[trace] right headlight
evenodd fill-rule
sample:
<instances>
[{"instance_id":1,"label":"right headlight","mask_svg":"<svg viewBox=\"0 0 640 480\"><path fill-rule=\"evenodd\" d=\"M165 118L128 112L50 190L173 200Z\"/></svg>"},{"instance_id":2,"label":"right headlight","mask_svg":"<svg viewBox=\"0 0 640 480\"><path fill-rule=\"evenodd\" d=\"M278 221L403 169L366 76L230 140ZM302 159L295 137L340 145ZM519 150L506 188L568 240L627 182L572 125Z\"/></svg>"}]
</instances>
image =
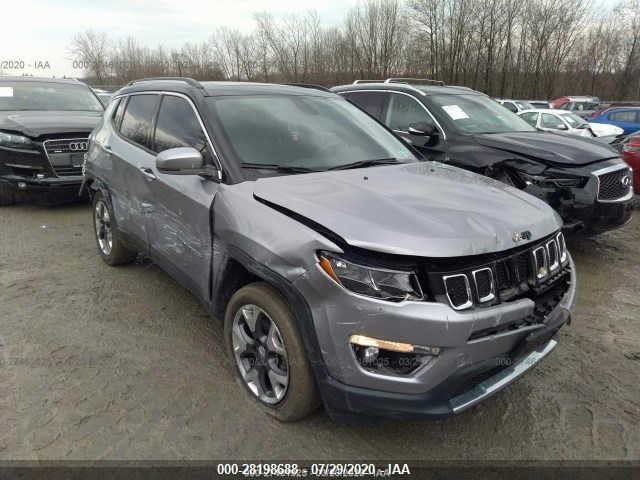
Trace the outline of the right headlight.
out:
<instances>
[{"instance_id":1,"label":"right headlight","mask_svg":"<svg viewBox=\"0 0 640 480\"><path fill-rule=\"evenodd\" d=\"M11 134L3 132L0 132L0 147L4 147L27 150L35 150L35 147L33 143L29 138L19 135Z\"/></svg>"},{"instance_id":2,"label":"right headlight","mask_svg":"<svg viewBox=\"0 0 640 480\"><path fill-rule=\"evenodd\" d=\"M323 252L319 254L321 267L329 277L344 288L355 293L366 296L389 301L418 300L423 299L423 294L416 274L412 271L405 271L366 266L345 259L337 255Z\"/></svg>"}]
</instances>

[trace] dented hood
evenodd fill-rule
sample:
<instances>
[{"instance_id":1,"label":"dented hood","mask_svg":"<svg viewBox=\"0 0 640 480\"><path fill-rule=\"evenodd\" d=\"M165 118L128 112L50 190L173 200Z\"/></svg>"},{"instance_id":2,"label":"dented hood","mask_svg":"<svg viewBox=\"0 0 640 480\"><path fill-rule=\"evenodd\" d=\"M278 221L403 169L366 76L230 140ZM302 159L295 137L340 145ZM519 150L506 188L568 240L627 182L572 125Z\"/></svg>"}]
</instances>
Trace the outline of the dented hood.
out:
<instances>
[{"instance_id":1,"label":"dented hood","mask_svg":"<svg viewBox=\"0 0 640 480\"><path fill-rule=\"evenodd\" d=\"M578 166L617 157L617 153L602 143L579 137L574 137L546 132L537 131L535 132L518 132L494 134L477 134L473 136L480 145L554 164L574 166Z\"/></svg>"},{"instance_id":2,"label":"dented hood","mask_svg":"<svg viewBox=\"0 0 640 480\"><path fill-rule=\"evenodd\" d=\"M318 224L338 235L350 245L380 252L431 257L452 257L501 251L520 246L513 241L514 232L531 231L533 241L552 233L560 227L559 218L548 205L532 196L498 182L457 168L434 162L417 163L266 178L255 181L254 194L256 198L284 208Z\"/></svg>"},{"instance_id":3,"label":"dented hood","mask_svg":"<svg viewBox=\"0 0 640 480\"><path fill-rule=\"evenodd\" d=\"M103 116L102 112L74 111L11 111L7 112L0 112L0 130L15 131L32 138L36 138L46 134L90 132L97 126Z\"/></svg>"}]
</instances>

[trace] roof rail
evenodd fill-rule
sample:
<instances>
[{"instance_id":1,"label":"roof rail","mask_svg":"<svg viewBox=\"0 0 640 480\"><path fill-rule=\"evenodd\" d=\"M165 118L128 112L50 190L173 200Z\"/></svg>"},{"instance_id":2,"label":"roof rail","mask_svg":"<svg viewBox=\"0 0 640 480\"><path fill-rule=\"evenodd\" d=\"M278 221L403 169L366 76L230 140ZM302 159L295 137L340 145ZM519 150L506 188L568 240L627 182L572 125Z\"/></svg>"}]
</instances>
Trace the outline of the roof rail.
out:
<instances>
[{"instance_id":1,"label":"roof rail","mask_svg":"<svg viewBox=\"0 0 640 480\"><path fill-rule=\"evenodd\" d=\"M446 86L444 81L428 79L414 78L387 78L383 83L403 83L418 82L429 83L435 85L442 86Z\"/></svg>"},{"instance_id":2,"label":"roof rail","mask_svg":"<svg viewBox=\"0 0 640 480\"><path fill-rule=\"evenodd\" d=\"M384 83L384 80L376 80L360 79L356 79L358 80L354 80L353 84L368 83Z\"/></svg>"},{"instance_id":3,"label":"roof rail","mask_svg":"<svg viewBox=\"0 0 640 480\"><path fill-rule=\"evenodd\" d=\"M293 82L295 83L283 83L280 85L291 86L299 87L303 88L314 89L328 92L332 91L326 87L322 86L323 85L304 83L297 83Z\"/></svg>"},{"instance_id":4,"label":"roof rail","mask_svg":"<svg viewBox=\"0 0 640 480\"><path fill-rule=\"evenodd\" d=\"M193 87L205 90L204 89L200 82L192 78L186 77L147 77L149 78L144 78L130 81L126 86L130 86L140 82L155 81L180 81L184 82Z\"/></svg>"}]
</instances>

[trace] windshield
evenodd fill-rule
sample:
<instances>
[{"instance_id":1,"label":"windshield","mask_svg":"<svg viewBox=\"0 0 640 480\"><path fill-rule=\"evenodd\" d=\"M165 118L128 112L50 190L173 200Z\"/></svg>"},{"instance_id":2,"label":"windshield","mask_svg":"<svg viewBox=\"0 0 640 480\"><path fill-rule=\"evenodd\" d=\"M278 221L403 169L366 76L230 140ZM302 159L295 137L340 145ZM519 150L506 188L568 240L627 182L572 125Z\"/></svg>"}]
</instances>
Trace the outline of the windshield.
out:
<instances>
[{"instance_id":1,"label":"windshield","mask_svg":"<svg viewBox=\"0 0 640 480\"><path fill-rule=\"evenodd\" d=\"M66 111L90 111L103 112L103 106L87 87L81 84L76 85L70 84L26 82L1 82L0 87L0 111L20 110L25 111L59 110Z\"/></svg>"},{"instance_id":2,"label":"windshield","mask_svg":"<svg viewBox=\"0 0 640 480\"><path fill-rule=\"evenodd\" d=\"M341 98L289 95L258 95L253 96L208 98L211 112L220 120L226 138L242 164L247 167L262 166L322 170L365 162L416 161L416 157L401 141L361 110Z\"/></svg>"},{"instance_id":3,"label":"windshield","mask_svg":"<svg viewBox=\"0 0 640 480\"><path fill-rule=\"evenodd\" d=\"M582 118L577 115L570 113L572 114L563 114L562 117L572 128L579 128L587 125L587 122Z\"/></svg>"},{"instance_id":4,"label":"windshield","mask_svg":"<svg viewBox=\"0 0 640 480\"><path fill-rule=\"evenodd\" d=\"M460 132L473 134L482 133L531 132L536 130L525 121L488 97L481 95L435 95L427 97L437 110L438 116L447 120L454 125Z\"/></svg>"}]
</instances>

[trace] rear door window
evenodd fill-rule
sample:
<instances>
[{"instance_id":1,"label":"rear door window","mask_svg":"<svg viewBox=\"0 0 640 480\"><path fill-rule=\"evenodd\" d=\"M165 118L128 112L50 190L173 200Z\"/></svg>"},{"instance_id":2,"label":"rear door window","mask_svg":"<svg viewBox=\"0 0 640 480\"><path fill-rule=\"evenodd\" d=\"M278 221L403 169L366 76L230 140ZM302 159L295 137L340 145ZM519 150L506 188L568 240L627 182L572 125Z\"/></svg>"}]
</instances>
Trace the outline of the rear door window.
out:
<instances>
[{"instance_id":1,"label":"rear door window","mask_svg":"<svg viewBox=\"0 0 640 480\"><path fill-rule=\"evenodd\" d=\"M565 126L561 119L560 119L554 115L550 114L542 113L542 127L552 129L561 129Z\"/></svg>"},{"instance_id":2,"label":"rear door window","mask_svg":"<svg viewBox=\"0 0 640 480\"><path fill-rule=\"evenodd\" d=\"M636 123L636 111L619 111L609 114L609 119L613 121L624 122L629 122Z\"/></svg>"},{"instance_id":3,"label":"rear door window","mask_svg":"<svg viewBox=\"0 0 640 480\"><path fill-rule=\"evenodd\" d=\"M352 92L342 95L347 99L383 123L384 120L384 115L387 105L389 95L387 93L377 92Z\"/></svg>"},{"instance_id":4,"label":"rear door window","mask_svg":"<svg viewBox=\"0 0 640 480\"><path fill-rule=\"evenodd\" d=\"M532 126L536 126L537 122L538 114L537 112L528 112L521 115L520 115L522 119L523 119Z\"/></svg>"},{"instance_id":5,"label":"rear door window","mask_svg":"<svg viewBox=\"0 0 640 480\"><path fill-rule=\"evenodd\" d=\"M129 99L124 113L120 130L121 135L131 141L147 149L152 150L151 144L153 119L157 106L159 96L154 94L146 94L142 95L132 95Z\"/></svg>"},{"instance_id":6,"label":"rear door window","mask_svg":"<svg viewBox=\"0 0 640 480\"><path fill-rule=\"evenodd\" d=\"M123 116L126 104L126 97L116 100L118 103L114 111L112 119L113 125L116 130L119 130L120 126Z\"/></svg>"},{"instance_id":7,"label":"rear door window","mask_svg":"<svg viewBox=\"0 0 640 480\"><path fill-rule=\"evenodd\" d=\"M425 110L416 100L409 96L393 93L390 98L386 119L386 123L388 127L394 130L406 132L411 124L428 121L428 116Z\"/></svg>"}]
</instances>

